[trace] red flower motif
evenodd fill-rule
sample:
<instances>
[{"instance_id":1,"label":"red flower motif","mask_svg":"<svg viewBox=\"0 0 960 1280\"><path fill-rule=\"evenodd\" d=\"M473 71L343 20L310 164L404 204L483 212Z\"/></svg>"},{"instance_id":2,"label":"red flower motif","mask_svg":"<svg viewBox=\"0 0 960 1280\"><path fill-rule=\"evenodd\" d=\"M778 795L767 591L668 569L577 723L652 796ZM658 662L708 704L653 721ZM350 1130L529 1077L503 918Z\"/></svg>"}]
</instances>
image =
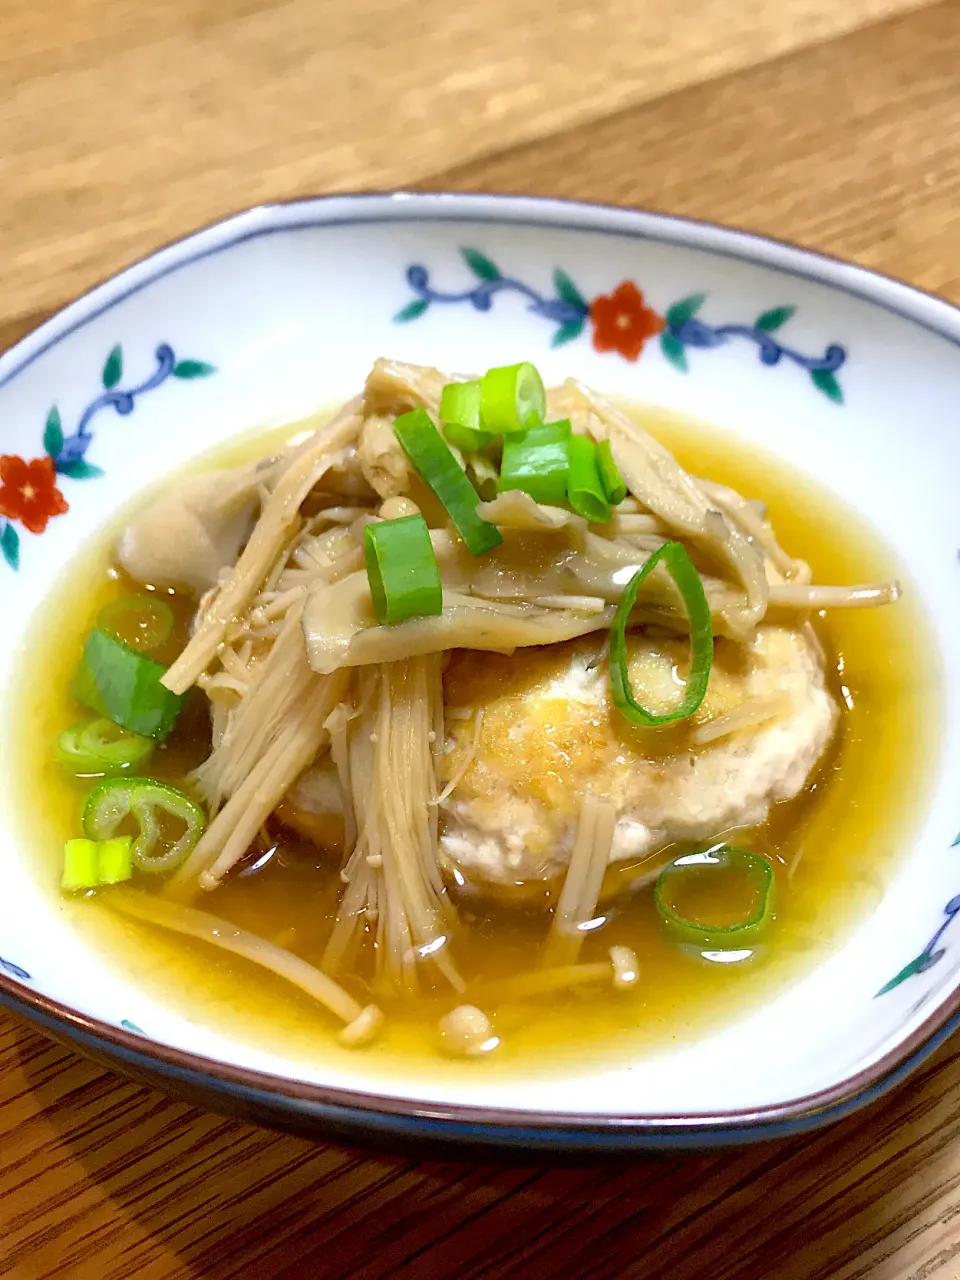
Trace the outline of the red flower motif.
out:
<instances>
[{"instance_id":1,"label":"red flower motif","mask_svg":"<svg viewBox=\"0 0 960 1280\"><path fill-rule=\"evenodd\" d=\"M53 459L48 456L28 462L16 456L1 456L0 461L0 514L12 520L19 520L27 530L35 534L43 533L50 519L68 510L68 504L56 486L56 474Z\"/></svg>"},{"instance_id":2,"label":"red flower motif","mask_svg":"<svg viewBox=\"0 0 960 1280\"><path fill-rule=\"evenodd\" d=\"M632 281L624 281L610 294L596 297L590 307L590 317L594 327L593 344L598 352L616 351L629 360L636 362L646 341L664 329L665 321L661 316L645 305L643 295Z\"/></svg>"}]
</instances>

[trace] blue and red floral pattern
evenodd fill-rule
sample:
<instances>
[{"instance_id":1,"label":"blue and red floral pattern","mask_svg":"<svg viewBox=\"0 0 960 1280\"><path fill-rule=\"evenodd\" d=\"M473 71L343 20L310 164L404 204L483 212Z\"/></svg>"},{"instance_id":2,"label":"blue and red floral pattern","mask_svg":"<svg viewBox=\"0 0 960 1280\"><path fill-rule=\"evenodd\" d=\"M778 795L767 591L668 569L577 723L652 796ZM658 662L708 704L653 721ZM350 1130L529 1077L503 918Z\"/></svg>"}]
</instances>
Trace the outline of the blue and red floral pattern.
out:
<instances>
[{"instance_id":1,"label":"blue and red floral pattern","mask_svg":"<svg viewBox=\"0 0 960 1280\"><path fill-rule=\"evenodd\" d=\"M69 511L69 504L60 487L61 478L74 481L90 480L103 475L102 469L88 461L86 455L95 438L90 426L99 413L111 408L120 416L131 415L139 397L157 388L171 377L184 380L206 377L215 372L213 365L197 360L178 360L171 346L163 342L155 351L156 368L145 380L126 390L120 388L124 367L122 346L117 345L108 353L101 375L103 390L85 409L72 433L66 436L58 407L54 405L48 413L42 440L43 456L28 460L15 455L0 455L0 554L13 571L20 569L21 537L19 527L34 535L42 535L51 520Z\"/></svg>"},{"instance_id":2,"label":"blue and red floral pattern","mask_svg":"<svg viewBox=\"0 0 960 1280\"><path fill-rule=\"evenodd\" d=\"M776 306L761 313L752 324L711 324L700 315L707 298L705 293L691 295L669 305L662 314L654 309L636 284L628 279L588 302L565 270L556 267L553 276L554 297L543 294L516 277L504 275L491 259L476 249L463 247L460 254L478 282L461 291L447 292L433 289L427 267L417 263L407 267L406 280L416 296L395 315L395 322L410 323L435 305L468 304L480 312L489 311L497 294L510 293L527 298L529 311L555 325L551 345L555 347L578 339L589 322L593 347L600 353L614 353L636 362L651 339L658 337L661 353L679 372L688 372L688 352L720 347L737 338L754 343L762 365L773 366L785 360L808 372L815 387L834 402L841 403L844 397L836 375L848 357L843 345L829 343L822 356L808 356L780 342L774 335L796 313L793 305Z\"/></svg>"},{"instance_id":3,"label":"blue and red floral pattern","mask_svg":"<svg viewBox=\"0 0 960 1280\"><path fill-rule=\"evenodd\" d=\"M920 953L877 991L877 996L883 995L896 988L909 978L926 972L940 962L946 954L946 948L940 945L942 939L953 920L960 912L960 894L946 903L943 912L944 918L930 940ZM953 841L953 848L960 847L960 835Z\"/></svg>"}]
</instances>

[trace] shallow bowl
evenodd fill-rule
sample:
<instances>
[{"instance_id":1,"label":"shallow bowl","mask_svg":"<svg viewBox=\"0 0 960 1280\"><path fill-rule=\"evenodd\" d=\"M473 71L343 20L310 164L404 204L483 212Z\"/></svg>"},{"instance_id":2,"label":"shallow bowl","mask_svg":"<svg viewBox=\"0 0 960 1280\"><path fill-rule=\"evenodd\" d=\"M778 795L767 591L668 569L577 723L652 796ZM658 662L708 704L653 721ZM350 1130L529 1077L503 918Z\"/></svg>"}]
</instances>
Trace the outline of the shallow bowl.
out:
<instances>
[{"instance_id":1,"label":"shallow bowl","mask_svg":"<svg viewBox=\"0 0 960 1280\"><path fill-rule=\"evenodd\" d=\"M960 1020L960 792L960 507L954 494L960 470L960 312L939 300L857 267L737 231L657 215L554 201L480 196L397 194L312 200L251 210L166 248L68 307L0 359L0 452L51 469L68 511L46 489L39 506L0 520L0 703L6 764L18 748L9 731L19 655L32 620L70 557L146 483L241 431L352 395L378 353L459 370L531 358L551 382L571 373L603 391L659 404L732 430L813 476L894 544L928 615L939 651L943 728L923 817L876 909L816 969L717 1034L613 1068L539 1080L413 1074L384 1080L363 1064L291 1063L280 1046L253 1048L168 1009L92 948L42 885L16 832L26 799L5 788L0 803L0 1002L80 1048L205 1105L283 1126L370 1141L422 1140L529 1149L598 1152L719 1145L805 1130L861 1106L904 1077Z\"/></svg>"}]
</instances>

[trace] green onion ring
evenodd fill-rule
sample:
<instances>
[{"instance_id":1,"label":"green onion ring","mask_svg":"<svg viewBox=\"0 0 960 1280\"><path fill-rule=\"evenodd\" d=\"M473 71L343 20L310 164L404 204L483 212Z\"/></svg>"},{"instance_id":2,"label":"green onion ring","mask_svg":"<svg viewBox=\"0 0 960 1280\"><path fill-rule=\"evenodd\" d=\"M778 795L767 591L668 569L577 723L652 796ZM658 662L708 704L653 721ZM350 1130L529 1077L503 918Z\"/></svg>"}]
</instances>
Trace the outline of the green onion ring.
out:
<instances>
[{"instance_id":1,"label":"green onion ring","mask_svg":"<svg viewBox=\"0 0 960 1280\"><path fill-rule=\"evenodd\" d=\"M569 420L561 420L506 437L503 446L498 492L517 490L525 492L538 503L557 506L565 504L569 467L569 446L571 427Z\"/></svg>"},{"instance_id":2,"label":"green onion ring","mask_svg":"<svg viewBox=\"0 0 960 1280\"><path fill-rule=\"evenodd\" d=\"M503 538L496 526L482 518L478 512L479 496L424 408L419 408L397 417L394 426L395 434L417 472L443 505L467 547L477 557L502 542Z\"/></svg>"},{"instance_id":3,"label":"green onion ring","mask_svg":"<svg viewBox=\"0 0 960 1280\"><path fill-rule=\"evenodd\" d=\"M713 633L711 612L701 580L684 547L679 542L667 542L654 553L631 579L620 598L611 628L609 667L612 694L616 707L632 724L642 727L655 727L688 718L698 710L706 694L713 658ZM642 583L655 567L662 562L682 595L689 621L691 653L691 663L684 696L677 709L661 714L652 713L636 703L630 683L627 659L626 629Z\"/></svg>"},{"instance_id":4,"label":"green onion ring","mask_svg":"<svg viewBox=\"0 0 960 1280\"><path fill-rule=\"evenodd\" d=\"M98 842L98 878L100 886L121 883L131 879L133 871L133 839L129 836L122 836Z\"/></svg>"},{"instance_id":5,"label":"green onion ring","mask_svg":"<svg viewBox=\"0 0 960 1280\"><path fill-rule=\"evenodd\" d=\"M133 733L159 740L165 739L174 728L184 698L171 692L161 683L167 668L133 649L109 632L96 627L89 635L73 680L72 693L79 703Z\"/></svg>"},{"instance_id":6,"label":"green onion ring","mask_svg":"<svg viewBox=\"0 0 960 1280\"><path fill-rule=\"evenodd\" d=\"M480 381L461 383L453 382L446 384L442 390L439 415L443 426L443 433L451 445L465 452L477 452L491 443L494 438L492 433L482 430L480 426Z\"/></svg>"},{"instance_id":7,"label":"green onion ring","mask_svg":"<svg viewBox=\"0 0 960 1280\"><path fill-rule=\"evenodd\" d=\"M592 439L582 435L572 435L569 442L568 502L573 511L592 523L608 523L611 516L611 508L602 482L598 464L597 449Z\"/></svg>"},{"instance_id":8,"label":"green onion ring","mask_svg":"<svg viewBox=\"0 0 960 1280\"><path fill-rule=\"evenodd\" d=\"M64 844L64 861L60 887L63 892L81 892L96 888L99 883L98 856L98 846L96 841L88 839L70 839Z\"/></svg>"},{"instance_id":9,"label":"green onion ring","mask_svg":"<svg viewBox=\"0 0 960 1280\"><path fill-rule=\"evenodd\" d=\"M206 818L199 804L181 791L165 783L143 777L122 777L104 781L89 794L83 813L83 827L86 838L99 841L111 840L118 835L120 826L130 816L139 825L139 833L133 843L133 863L140 871L160 873L176 870L194 848L206 826ZM158 847L168 844L160 827L161 815L183 824L185 830L174 842L157 853Z\"/></svg>"},{"instance_id":10,"label":"green onion ring","mask_svg":"<svg viewBox=\"0 0 960 1280\"><path fill-rule=\"evenodd\" d=\"M614 458L609 440L603 440L597 446L597 463L600 477L607 499L613 507L623 502L627 495L627 487L620 473Z\"/></svg>"},{"instance_id":11,"label":"green onion ring","mask_svg":"<svg viewBox=\"0 0 960 1280\"><path fill-rule=\"evenodd\" d=\"M368 580L375 613L381 625L393 625L414 617L439 616L442 612L442 590L439 572L428 528L421 514L416 514L366 525L364 532L364 551Z\"/></svg>"},{"instance_id":12,"label":"green onion ring","mask_svg":"<svg viewBox=\"0 0 960 1280\"><path fill-rule=\"evenodd\" d=\"M78 839L68 840L64 846L64 862L60 889L64 892L78 892L123 882L131 879L133 870L133 841L131 837L125 836L106 840Z\"/></svg>"},{"instance_id":13,"label":"green onion ring","mask_svg":"<svg viewBox=\"0 0 960 1280\"><path fill-rule=\"evenodd\" d=\"M140 768L148 761L154 750L154 743L151 739L125 730L105 717L93 717L82 721L63 732L57 741L57 757L63 768L75 775L113 774Z\"/></svg>"},{"instance_id":14,"label":"green onion ring","mask_svg":"<svg viewBox=\"0 0 960 1280\"><path fill-rule=\"evenodd\" d=\"M546 396L543 381L535 366L526 361L517 365L492 368L481 378L480 427L496 435L505 435L530 429L543 423L546 412Z\"/></svg>"},{"instance_id":15,"label":"green onion ring","mask_svg":"<svg viewBox=\"0 0 960 1280\"><path fill-rule=\"evenodd\" d=\"M657 911L670 933L680 941L703 947L718 948L736 947L755 940L763 933L770 921L773 905L774 875L770 862L760 855L736 846L723 844L710 849L679 857L668 863L660 872L655 885L654 900ZM706 925L679 914L667 900L668 891L672 880L693 868L709 866L722 871L739 871L750 881L758 892L758 904L745 919L727 925Z\"/></svg>"},{"instance_id":16,"label":"green onion ring","mask_svg":"<svg viewBox=\"0 0 960 1280\"><path fill-rule=\"evenodd\" d=\"M100 612L96 623L99 628L113 635L129 647L139 652L147 652L157 649L167 641L172 633L175 621L173 612L167 602L154 596L139 594L120 597L107 603Z\"/></svg>"}]
</instances>

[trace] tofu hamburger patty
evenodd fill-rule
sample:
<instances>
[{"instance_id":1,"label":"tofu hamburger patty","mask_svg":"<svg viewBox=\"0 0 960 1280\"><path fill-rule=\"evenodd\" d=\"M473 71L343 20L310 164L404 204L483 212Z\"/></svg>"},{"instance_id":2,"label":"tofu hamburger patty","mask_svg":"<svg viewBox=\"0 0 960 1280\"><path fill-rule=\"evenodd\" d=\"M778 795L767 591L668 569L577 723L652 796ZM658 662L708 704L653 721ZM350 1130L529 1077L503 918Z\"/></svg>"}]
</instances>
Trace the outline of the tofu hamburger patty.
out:
<instances>
[{"instance_id":1,"label":"tofu hamburger patty","mask_svg":"<svg viewBox=\"0 0 960 1280\"><path fill-rule=\"evenodd\" d=\"M638 729L626 722L612 703L605 653L599 662L596 638L545 647L519 664L506 657L462 651L454 655L446 674L447 739L439 767L442 785L462 774L441 808L441 854L446 868L474 885L509 886L555 878L569 860L582 794L588 790L613 800L618 814L610 862L636 858L678 840L712 838L726 830L764 822L772 804L795 797L806 786L837 725L838 709L825 684L822 656L804 631L764 624L746 647L718 639L707 696L698 712L686 722L657 729ZM662 713L682 698L686 642L640 634L629 638L630 679L642 704ZM757 722L722 731L754 716Z\"/></svg>"}]
</instances>

